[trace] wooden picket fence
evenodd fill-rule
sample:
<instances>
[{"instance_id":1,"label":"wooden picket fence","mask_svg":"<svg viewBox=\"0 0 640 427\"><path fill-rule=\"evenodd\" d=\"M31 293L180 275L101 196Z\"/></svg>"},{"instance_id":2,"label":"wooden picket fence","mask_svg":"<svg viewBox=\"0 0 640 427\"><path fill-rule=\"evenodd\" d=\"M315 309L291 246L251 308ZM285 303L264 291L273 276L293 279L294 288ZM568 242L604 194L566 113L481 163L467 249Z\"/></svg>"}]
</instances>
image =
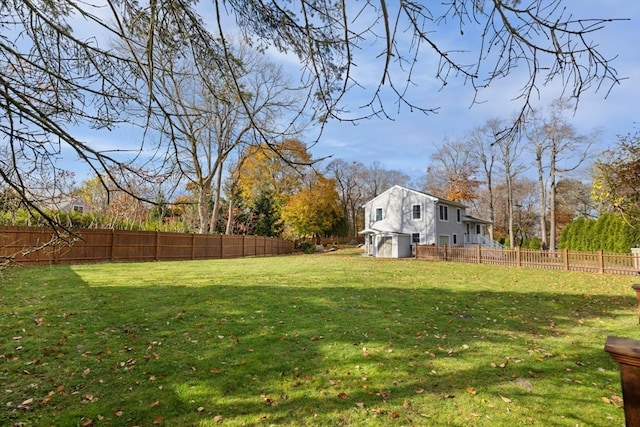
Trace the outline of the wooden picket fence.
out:
<instances>
[{"instance_id":1,"label":"wooden picket fence","mask_svg":"<svg viewBox=\"0 0 640 427\"><path fill-rule=\"evenodd\" d=\"M103 229L73 229L75 236L71 236L67 239L57 239L52 229L44 227L0 227L0 260L23 265L68 264L114 262L131 262L177 260L215 259L281 255L293 253L293 242L282 239L260 236L238 235L212 235ZM74 241L71 245L67 244L70 240Z\"/></svg>"},{"instance_id":2,"label":"wooden picket fence","mask_svg":"<svg viewBox=\"0 0 640 427\"><path fill-rule=\"evenodd\" d=\"M518 248L512 249L492 249L479 246L468 247L416 245L416 258L419 259L515 266L547 269L630 275L640 275L640 253L630 254L608 253L603 251L587 252L581 252L564 250L556 251L549 251L531 250Z\"/></svg>"}]
</instances>

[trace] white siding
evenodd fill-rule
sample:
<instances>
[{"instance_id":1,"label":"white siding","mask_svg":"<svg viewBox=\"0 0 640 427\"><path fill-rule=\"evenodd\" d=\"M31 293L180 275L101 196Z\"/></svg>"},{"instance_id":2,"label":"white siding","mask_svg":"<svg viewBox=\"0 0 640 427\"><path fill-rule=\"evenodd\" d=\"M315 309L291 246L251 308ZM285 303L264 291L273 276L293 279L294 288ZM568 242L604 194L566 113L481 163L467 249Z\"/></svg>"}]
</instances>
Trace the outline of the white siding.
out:
<instances>
[{"instance_id":1,"label":"white siding","mask_svg":"<svg viewBox=\"0 0 640 427\"><path fill-rule=\"evenodd\" d=\"M412 235L416 234L420 236L418 244L452 244L456 235L456 244L460 245L464 243L465 231L465 223L461 220L465 212L463 205L432 196L428 194L398 186L394 186L381 194L364 205L365 232L367 236L366 245L367 254L375 256L394 257L410 256L413 243ZM447 220L440 220L440 206L446 206L447 212ZM414 220L414 206L420 206L420 217ZM379 208L382 212L382 220L376 220L376 212ZM391 245L391 255L387 246Z\"/></svg>"}]
</instances>

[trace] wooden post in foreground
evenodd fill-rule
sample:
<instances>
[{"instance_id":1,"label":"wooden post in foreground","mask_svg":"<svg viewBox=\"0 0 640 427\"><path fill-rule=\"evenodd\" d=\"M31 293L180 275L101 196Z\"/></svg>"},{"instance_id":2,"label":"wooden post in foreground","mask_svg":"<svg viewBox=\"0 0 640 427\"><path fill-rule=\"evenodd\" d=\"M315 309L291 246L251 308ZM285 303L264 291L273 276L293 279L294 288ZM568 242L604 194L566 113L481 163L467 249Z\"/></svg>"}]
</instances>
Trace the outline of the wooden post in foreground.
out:
<instances>
[{"instance_id":1,"label":"wooden post in foreground","mask_svg":"<svg viewBox=\"0 0 640 427\"><path fill-rule=\"evenodd\" d=\"M606 339L605 349L619 364L624 405L625 419L627 427L635 427L640 426L640 341L610 336Z\"/></svg>"},{"instance_id":2,"label":"wooden post in foreground","mask_svg":"<svg viewBox=\"0 0 640 427\"><path fill-rule=\"evenodd\" d=\"M637 309L639 320L639 325L640 323L640 284L635 284L631 286L635 291L636 292L637 304Z\"/></svg>"}]
</instances>

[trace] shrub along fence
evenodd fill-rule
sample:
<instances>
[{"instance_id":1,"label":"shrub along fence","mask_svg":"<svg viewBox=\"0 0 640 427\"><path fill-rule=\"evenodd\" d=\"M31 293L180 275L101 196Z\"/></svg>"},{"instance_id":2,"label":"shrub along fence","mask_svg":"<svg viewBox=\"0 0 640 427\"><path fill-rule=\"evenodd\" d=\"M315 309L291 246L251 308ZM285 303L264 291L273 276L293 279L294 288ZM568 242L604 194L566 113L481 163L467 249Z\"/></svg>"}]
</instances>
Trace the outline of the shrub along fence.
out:
<instances>
[{"instance_id":1,"label":"shrub along fence","mask_svg":"<svg viewBox=\"0 0 640 427\"><path fill-rule=\"evenodd\" d=\"M501 265L575 271L635 275L640 274L640 253L624 254L602 252L604 251L582 252L564 250L558 251L549 251L531 250L518 248L512 249L490 249L479 246L467 247L460 247L417 245L416 250L416 258L420 259Z\"/></svg>"},{"instance_id":2,"label":"shrub along fence","mask_svg":"<svg viewBox=\"0 0 640 427\"><path fill-rule=\"evenodd\" d=\"M64 264L148 261L181 260L235 258L243 257L279 255L293 253L293 243L283 239L260 236L238 235L213 235L102 229L73 229L79 238L70 246L56 236L52 229L44 227L0 227L0 258L23 265ZM34 252L33 248L41 248Z\"/></svg>"}]
</instances>

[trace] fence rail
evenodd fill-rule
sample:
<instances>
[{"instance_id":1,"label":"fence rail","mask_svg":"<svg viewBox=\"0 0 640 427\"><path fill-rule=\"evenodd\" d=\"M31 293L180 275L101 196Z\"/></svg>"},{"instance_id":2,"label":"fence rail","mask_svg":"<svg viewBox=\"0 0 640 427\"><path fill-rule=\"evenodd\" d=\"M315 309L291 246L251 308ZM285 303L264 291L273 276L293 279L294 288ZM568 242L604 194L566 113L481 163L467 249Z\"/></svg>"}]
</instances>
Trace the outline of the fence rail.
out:
<instances>
[{"instance_id":1,"label":"fence rail","mask_svg":"<svg viewBox=\"0 0 640 427\"><path fill-rule=\"evenodd\" d=\"M542 251L517 248L513 249L492 249L479 246L469 247L457 247L418 245L416 249L416 258L428 260L439 260L457 262L476 263L561 270L632 275L640 275L640 253L625 254L607 253L602 251L590 252L578 252L565 250L557 251Z\"/></svg>"},{"instance_id":2,"label":"fence rail","mask_svg":"<svg viewBox=\"0 0 640 427\"><path fill-rule=\"evenodd\" d=\"M70 246L54 239L55 235L52 229L44 227L0 227L0 260L6 260L23 265L64 264L148 261L211 259L234 258L257 256L281 255L293 252L293 242L282 239L261 236L237 235L211 235L102 229L79 229L74 231L80 237ZM42 248L35 252L32 248Z\"/></svg>"}]
</instances>

